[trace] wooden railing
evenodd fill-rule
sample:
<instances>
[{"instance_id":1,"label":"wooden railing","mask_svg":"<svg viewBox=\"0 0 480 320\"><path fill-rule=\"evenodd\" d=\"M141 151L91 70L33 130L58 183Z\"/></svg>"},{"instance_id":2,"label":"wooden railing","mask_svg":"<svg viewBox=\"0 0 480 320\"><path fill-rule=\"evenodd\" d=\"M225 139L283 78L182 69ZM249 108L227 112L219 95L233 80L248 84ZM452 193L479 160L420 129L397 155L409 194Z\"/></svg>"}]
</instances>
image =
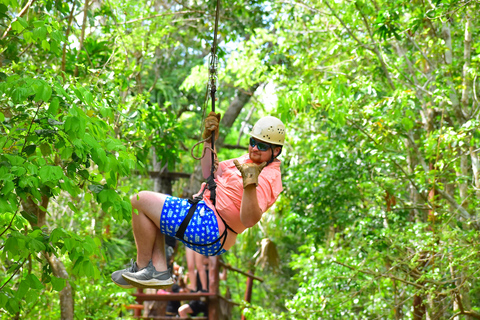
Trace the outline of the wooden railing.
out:
<instances>
[{"instance_id":1,"label":"wooden railing","mask_svg":"<svg viewBox=\"0 0 480 320\"><path fill-rule=\"evenodd\" d=\"M209 270L209 292L181 293L147 294L141 289L137 289L137 293L132 294L136 297L137 305L131 305L126 307L129 309L133 309L135 318L146 319L169 319L181 320L185 319L210 320L218 320L229 319L229 315L223 314L220 309L220 300L222 300L222 304L237 305L241 304L232 301L221 296L219 290L219 266L241 274L247 277L247 286L245 294L245 301L251 302L252 289L253 285L253 280L263 282L263 279L226 264L219 261L218 257L210 257ZM208 303L208 317L173 318L171 317L144 317L141 315L143 308L143 302L148 301L190 301L192 300L201 300Z\"/></svg>"}]
</instances>

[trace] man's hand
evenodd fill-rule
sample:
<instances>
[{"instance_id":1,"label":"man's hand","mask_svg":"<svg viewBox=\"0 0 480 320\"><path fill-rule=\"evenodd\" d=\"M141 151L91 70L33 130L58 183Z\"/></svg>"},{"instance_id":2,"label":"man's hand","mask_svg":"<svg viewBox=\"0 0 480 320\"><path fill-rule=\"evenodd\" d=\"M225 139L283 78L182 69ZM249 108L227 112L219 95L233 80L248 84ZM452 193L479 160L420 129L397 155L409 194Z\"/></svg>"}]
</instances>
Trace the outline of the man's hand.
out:
<instances>
[{"instance_id":1,"label":"man's hand","mask_svg":"<svg viewBox=\"0 0 480 320\"><path fill-rule=\"evenodd\" d=\"M215 131L215 140L217 140L219 135L219 122L221 117L220 113L216 113L212 111L208 115L205 120L205 128L202 136L204 140L211 136L212 132Z\"/></svg>"},{"instance_id":2,"label":"man's hand","mask_svg":"<svg viewBox=\"0 0 480 320\"><path fill-rule=\"evenodd\" d=\"M264 162L259 165L258 165L254 163L245 163L241 165L240 164L236 159L233 161L238 170L241 172L243 180L243 185L244 189L249 185L255 184L256 187L258 184L258 178L260 174L260 173L267 164L268 163Z\"/></svg>"}]
</instances>

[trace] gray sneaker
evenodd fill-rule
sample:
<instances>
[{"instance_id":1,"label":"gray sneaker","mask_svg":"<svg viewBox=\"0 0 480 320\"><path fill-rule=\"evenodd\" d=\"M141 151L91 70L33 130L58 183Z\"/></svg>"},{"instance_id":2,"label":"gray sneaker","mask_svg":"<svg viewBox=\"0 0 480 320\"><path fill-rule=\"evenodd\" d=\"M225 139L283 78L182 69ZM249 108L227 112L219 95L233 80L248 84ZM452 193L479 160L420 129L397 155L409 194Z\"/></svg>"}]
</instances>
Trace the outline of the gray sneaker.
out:
<instances>
[{"instance_id":1,"label":"gray sneaker","mask_svg":"<svg viewBox=\"0 0 480 320\"><path fill-rule=\"evenodd\" d=\"M174 282L169 271L168 270L160 272L157 271L153 265L152 261L150 260L148 266L136 272L126 272L122 274L123 277L127 282L136 287L145 288L153 288L157 289L169 287L174 284Z\"/></svg>"},{"instance_id":2,"label":"gray sneaker","mask_svg":"<svg viewBox=\"0 0 480 320\"><path fill-rule=\"evenodd\" d=\"M123 288L133 288L134 286L127 282L122 276L122 274L127 273L125 272L134 273L138 271L138 267L134 259L131 259L130 264L131 262L131 266L125 269L116 271L112 273L111 278L114 283Z\"/></svg>"}]
</instances>

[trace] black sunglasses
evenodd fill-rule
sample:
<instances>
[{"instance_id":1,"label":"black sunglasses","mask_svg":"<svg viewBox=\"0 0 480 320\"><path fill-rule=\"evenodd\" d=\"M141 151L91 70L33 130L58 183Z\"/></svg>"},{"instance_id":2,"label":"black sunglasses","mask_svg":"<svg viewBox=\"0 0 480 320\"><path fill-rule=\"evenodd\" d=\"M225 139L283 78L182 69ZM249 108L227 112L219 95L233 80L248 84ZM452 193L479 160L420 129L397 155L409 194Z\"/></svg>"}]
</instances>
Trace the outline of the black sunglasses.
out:
<instances>
[{"instance_id":1,"label":"black sunglasses","mask_svg":"<svg viewBox=\"0 0 480 320\"><path fill-rule=\"evenodd\" d=\"M250 141L249 143L252 148L256 146L257 146L258 150L262 151L266 151L272 147L272 145L267 143L261 142L256 140L252 137L250 137Z\"/></svg>"}]
</instances>

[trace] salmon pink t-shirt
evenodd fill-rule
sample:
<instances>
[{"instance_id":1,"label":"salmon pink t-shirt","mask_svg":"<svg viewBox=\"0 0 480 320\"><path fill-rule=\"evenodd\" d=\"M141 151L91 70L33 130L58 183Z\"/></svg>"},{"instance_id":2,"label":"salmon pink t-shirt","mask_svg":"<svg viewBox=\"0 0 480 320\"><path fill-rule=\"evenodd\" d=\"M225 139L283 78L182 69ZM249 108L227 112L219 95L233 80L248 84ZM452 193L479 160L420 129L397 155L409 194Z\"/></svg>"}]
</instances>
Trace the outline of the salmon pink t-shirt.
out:
<instances>
[{"instance_id":1,"label":"salmon pink t-shirt","mask_svg":"<svg viewBox=\"0 0 480 320\"><path fill-rule=\"evenodd\" d=\"M240 209L243 192L243 180L240 172L233 162L234 159L224 161L220 162L216 174L215 182L217 183L216 194L216 207L214 207L210 199L210 191L206 189L203 196L203 199L209 207L222 217L229 227L239 234L243 232L246 228L242 223L240 219ZM257 189L257 196L260 208L264 212L274 204L280 193L283 189L282 185L280 167L281 162L277 160L271 163L262 170L259 176ZM252 162L247 154L236 159L240 164Z\"/></svg>"}]
</instances>

